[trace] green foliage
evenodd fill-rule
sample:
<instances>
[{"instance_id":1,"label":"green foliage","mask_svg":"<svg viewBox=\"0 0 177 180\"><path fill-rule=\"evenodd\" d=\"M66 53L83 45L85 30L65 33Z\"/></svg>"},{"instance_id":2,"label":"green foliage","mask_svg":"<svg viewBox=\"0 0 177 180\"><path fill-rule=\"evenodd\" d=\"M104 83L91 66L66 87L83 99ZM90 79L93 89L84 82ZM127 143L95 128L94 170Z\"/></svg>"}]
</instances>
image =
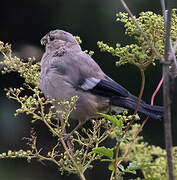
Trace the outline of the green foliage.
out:
<instances>
[{"instance_id":1,"label":"green foliage","mask_svg":"<svg viewBox=\"0 0 177 180\"><path fill-rule=\"evenodd\" d=\"M25 79L26 83L29 83L34 85L37 87L39 87L40 73L39 75L40 69L40 64L35 62L35 59L33 58L28 58L28 63L24 63L17 57L12 55L11 45L7 44L4 44L4 43L0 41L0 52L2 53L4 60L5 61L0 62L0 66L1 64L3 67L2 74L4 74L10 72L18 72L22 78L23 77Z\"/></svg>"},{"instance_id":2,"label":"green foliage","mask_svg":"<svg viewBox=\"0 0 177 180\"><path fill-rule=\"evenodd\" d=\"M119 172L122 175L126 173L131 173L136 174L136 170L141 169L145 179L154 179L164 180L168 179L166 156L166 151L158 146L150 145L146 142L143 141L143 137L142 136L138 136L134 141L129 141L129 142L124 140L120 145L120 150L122 153L126 151L130 144L131 148L129 152L126 157L127 158L122 158L120 154L120 156L119 160L123 160L130 163L127 167L121 164L118 166ZM104 162L110 162L108 167L112 172L113 168L114 159L113 156L113 149L108 148L104 147L98 147L100 148L95 148L94 147L93 152L101 155L105 158L106 155L107 159L103 158L101 161ZM173 151L174 165L175 165L174 170L175 178L177 178L177 146L173 147ZM140 126L141 125L135 124L132 128L132 129L127 132L127 137L132 137L137 131Z\"/></svg>"},{"instance_id":3,"label":"green foliage","mask_svg":"<svg viewBox=\"0 0 177 180\"><path fill-rule=\"evenodd\" d=\"M98 148L93 148L92 151L94 153L99 154L103 156L105 156L109 158L111 161L113 158L113 149L108 148L104 147L96 147Z\"/></svg>"},{"instance_id":4,"label":"green foliage","mask_svg":"<svg viewBox=\"0 0 177 180\"><path fill-rule=\"evenodd\" d=\"M146 142L143 141L143 137L142 136L138 136L134 141L135 142L131 143L122 142L120 147L122 151L125 151L130 144L131 144L131 148L129 152L126 157L128 160L134 162L134 161L139 164L150 164L150 166L146 168L141 168L141 170L145 178L149 178L153 177L157 178L161 180L165 180L168 179L167 167L166 156L166 151L158 146L150 145ZM177 146L173 147L173 155L175 168L174 170L175 178L177 178ZM134 135L140 125L135 124L131 130L127 132L130 135L128 136Z\"/></svg>"},{"instance_id":5,"label":"green foliage","mask_svg":"<svg viewBox=\"0 0 177 180\"><path fill-rule=\"evenodd\" d=\"M109 120L114 124L117 126L119 127L117 128L122 128L123 126L123 121L120 119L119 121L116 116L112 116L107 114L99 113L101 115L105 118Z\"/></svg>"},{"instance_id":6,"label":"green foliage","mask_svg":"<svg viewBox=\"0 0 177 180\"><path fill-rule=\"evenodd\" d=\"M121 12L117 14L117 21L124 23L125 30L125 34L134 37L136 41L136 44L133 44L127 45L123 47L118 43L117 43L115 48L109 46L101 41L98 42L98 45L101 50L101 51L105 51L110 53L114 56L119 57L119 61L115 62L117 66L123 65L127 63L130 63L135 65L141 69L145 69L149 64L151 64L155 65L155 60L159 59L158 58L151 48L149 46L147 42L141 33L127 13L123 13ZM165 29L164 31L164 21L162 16L149 11L147 12L141 12L137 18L135 17L136 21L148 38L153 46L158 50L161 55L165 54L164 53ZM176 40L177 34L177 9L173 9L171 25L171 34L172 44L174 44Z\"/></svg>"}]
</instances>

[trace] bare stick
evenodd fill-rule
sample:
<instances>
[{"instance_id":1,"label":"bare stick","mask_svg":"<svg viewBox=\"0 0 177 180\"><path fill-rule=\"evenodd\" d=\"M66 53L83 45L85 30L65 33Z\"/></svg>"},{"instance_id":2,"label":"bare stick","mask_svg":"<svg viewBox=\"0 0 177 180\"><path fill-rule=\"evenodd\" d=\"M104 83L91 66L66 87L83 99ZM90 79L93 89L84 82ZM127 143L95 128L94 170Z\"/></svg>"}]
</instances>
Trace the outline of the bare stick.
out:
<instances>
[{"instance_id":1,"label":"bare stick","mask_svg":"<svg viewBox=\"0 0 177 180\"><path fill-rule=\"evenodd\" d=\"M171 53L169 57L168 57L171 62L172 59L172 75L177 76L176 73L177 75L177 61L175 53L177 46L177 39L173 47L172 43L171 38L169 44L171 52ZM161 0L162 13L164 18L165 26L167 26L167 17L165 5L165 1L163 0Z\"/></svg>"},{"instance_id":2,"label":"bare stick","mask_svg":"<svg viewBox=\"0 0 177 180\"><path fill-rule=\"evenodd\" d=\"M141 99L144 91L145 81L145 77L144 70L142 69L140 69L142 81L141 79L141 87L138 99L137 98L136 107L134 113L135 116L137 114ZM127 126L123 135L122 134L122 138L129 129L130 129L134 122L135 118L133 118Z\"/></svg>"},{"instance_id":3,"label":"bare stick","mask_svg":"<svg viewBox=\"0 0 177 180\"><path fill-rule=\"evenodd\" d=\"M164 111L165 130L165 140L167 155L168 168L168 172L169 180L174 180L173 168L172 151L172 143L171 124L171 108L170 91L169 72L167 63L169 62L169 56L170 42L170 38L171 20L171 16L172 10L171 1L169 0L167 2L167 10L168 8L167 17L164 15L164 19L166 19L165 23L166 35L165 44L165 48L164 59L166 63L163 64L163 75L164 79L163 90ZM163 11L165 11L165 4L164 0L161 0L161 3ZM166 12L163 12L163 14L165 14Z\"/></svg>"},{"instance_id":4,"label":"bare stick","mask_svg":"<svg viewBox=\"0 0 177 180\"><path fill-rule=\"evenodd\" d=\"M153 107L154 103L154 99L160 88L164 80L164 79L163 75L157 87L152 96L151 100L151 104Z\"/></svg>"}]
</instances>

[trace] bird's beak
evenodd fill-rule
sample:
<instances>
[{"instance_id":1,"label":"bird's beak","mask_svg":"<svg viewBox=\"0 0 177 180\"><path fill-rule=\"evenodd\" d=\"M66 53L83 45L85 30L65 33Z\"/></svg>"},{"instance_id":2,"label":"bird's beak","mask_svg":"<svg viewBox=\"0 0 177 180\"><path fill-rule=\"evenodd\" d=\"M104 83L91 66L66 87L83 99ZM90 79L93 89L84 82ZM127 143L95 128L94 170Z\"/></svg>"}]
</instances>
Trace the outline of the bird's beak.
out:
<instances>
[{"instance_id":1,"label":"bird's beak","mask_svg":"<svg viewBox=\"0 0 177 180\"><path fill-rule=\"evenodd\" d=\"M46 45L48 41L46 36L44 36L40 41L41 45L44 46Z\"/></svg>"}]
</instances>

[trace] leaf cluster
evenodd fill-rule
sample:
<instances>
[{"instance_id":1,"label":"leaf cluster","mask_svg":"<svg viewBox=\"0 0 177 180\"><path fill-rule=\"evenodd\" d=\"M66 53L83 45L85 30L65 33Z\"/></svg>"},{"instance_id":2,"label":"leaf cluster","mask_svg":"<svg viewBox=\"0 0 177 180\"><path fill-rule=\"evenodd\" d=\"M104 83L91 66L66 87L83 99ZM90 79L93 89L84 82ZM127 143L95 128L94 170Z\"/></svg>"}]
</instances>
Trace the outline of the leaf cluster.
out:
<instances>
[{"instance_id":1,"label":"leaf cluster","mask_svg":"<svg viewBox=\"0 0 177 180\"><path fill-rule=\"evenodd\" d=\"M156 55L154 51L150 48L148 43L133 21L131 17L129 17L127 13L123 13L121 12L117 14L117 17L116 21L124 23L125 30L125 34L134 38L136 42L135 44L125 45L127 46L122 47L120 43L117 43L115 48L112 47L101 41L98 42L98 45L101 50L101 51L110 53L114 56L119 57L119 59L116 63L117 66L123 65L127 63L133 64L137 66L138 68L142 69L146 69L147 66L151 64L155 65L155 60L160 59ZM141 12L138 17L134 17L140 27L146 35L150 41L153 46L157 49L161 56L165 55L164 54L165 31L164 25L164 21L162 16L158 14L148 11L146 12ZM177 9L173 9L172 13L171 28L171 36L172 42L173 46L176 41L177 33Z\"/></svg>"}]
</instances>

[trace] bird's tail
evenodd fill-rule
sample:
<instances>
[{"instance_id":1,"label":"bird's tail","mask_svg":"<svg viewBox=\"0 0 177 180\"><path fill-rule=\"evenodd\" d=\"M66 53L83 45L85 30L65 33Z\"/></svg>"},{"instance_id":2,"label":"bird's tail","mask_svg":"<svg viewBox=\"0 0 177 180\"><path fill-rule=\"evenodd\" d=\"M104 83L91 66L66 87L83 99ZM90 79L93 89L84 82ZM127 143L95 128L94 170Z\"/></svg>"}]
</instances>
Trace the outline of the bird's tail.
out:
<instances>
[{"instance_id":1,"label":"bird's tail","mask_svg":"<svg viewBox=\"0 0 177 180\"><path fill-rule=\"evenodd\" d=\"M163 109L165 109L161 106L152 106L148 104L147 104L143 101L141 100L138 108L138 112L142 113L151 118L156 119L162 119L163 115ZM127 97L115 97L111 99L111 105L116 106L117 106L127 109L131 110L135 110L137 102L137 97L136 97L132 95L131 95Z\"/></svg>"}]
</instances>

